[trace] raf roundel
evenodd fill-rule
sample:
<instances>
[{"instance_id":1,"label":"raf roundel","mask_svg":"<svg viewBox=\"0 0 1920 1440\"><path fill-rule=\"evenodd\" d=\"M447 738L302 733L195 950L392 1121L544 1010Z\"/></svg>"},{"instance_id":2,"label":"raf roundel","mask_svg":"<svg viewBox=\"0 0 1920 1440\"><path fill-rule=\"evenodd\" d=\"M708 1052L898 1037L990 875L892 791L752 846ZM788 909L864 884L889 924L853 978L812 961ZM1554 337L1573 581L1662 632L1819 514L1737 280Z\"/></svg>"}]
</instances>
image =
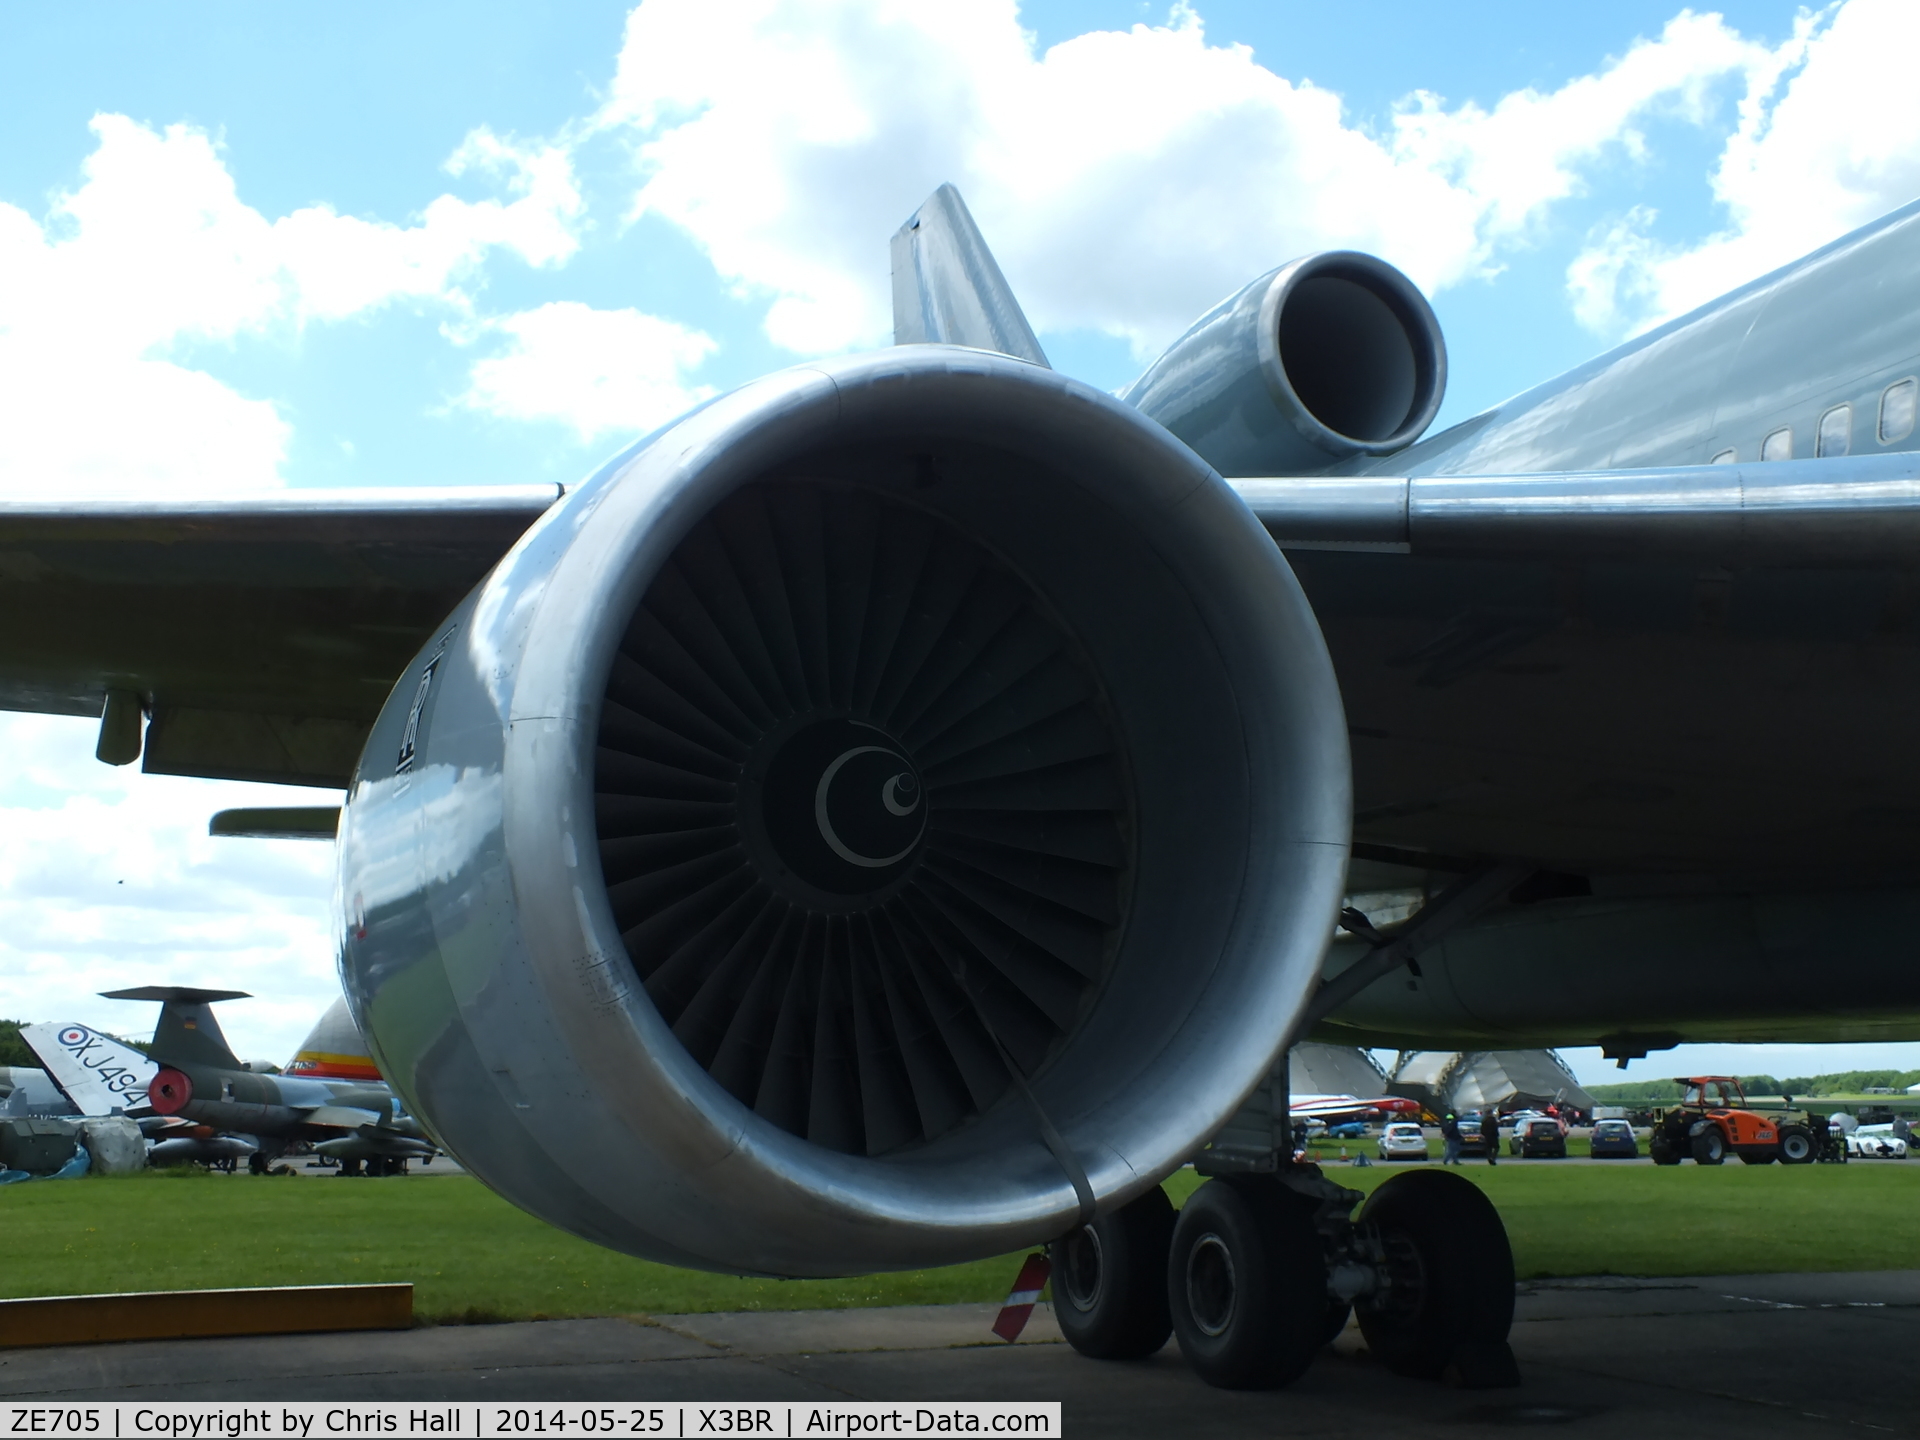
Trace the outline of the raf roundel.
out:
<instances>
[{"instance_id":1,"label":"raf roundel","mask_svg":"<svg viewBox=\"0 0 1920 1440\"><path fill-rule=\"evenodd\" d=\"M62 1045L72 1047L83 1043L86 1038L86 1031L76 1027L71 1027L60 1032L58 1039Z\"/></svg>"}]
</instances>

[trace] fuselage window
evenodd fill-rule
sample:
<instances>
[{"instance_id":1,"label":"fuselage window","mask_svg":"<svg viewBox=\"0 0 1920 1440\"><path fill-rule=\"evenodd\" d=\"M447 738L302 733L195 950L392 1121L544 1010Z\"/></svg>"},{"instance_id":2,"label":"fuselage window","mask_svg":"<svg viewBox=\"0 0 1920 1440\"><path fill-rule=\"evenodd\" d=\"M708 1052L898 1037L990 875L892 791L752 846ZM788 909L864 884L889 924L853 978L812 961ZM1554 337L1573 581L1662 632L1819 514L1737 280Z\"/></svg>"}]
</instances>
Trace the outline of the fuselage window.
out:
<instances>
[{"instance_id":1,"label":"fuselage window","mask_svg":"<svg viewBox=\"0 0 1920 1440\"><path fill-rule=\"evenodd\" d=\"M1816 455L1822 457L1844 456L1849 453L1851 429L1851 405L1842 404L1829 410L1821 417L1816 436Z\"/></svg>"},{"instance_id":2,"label":"fuselage window","mask_svg":"<svg viewBox=\"0 0 1920 1440\"><path fill-rule=\"evenodd\" d=\"M1916 417L1916 400L1920 398L1920 382L1909 376L1888 386L1881 399L1878 431L1881 444L1889 444L1907 437L1913 431Z\"/></svg>"},{"instance_id":3,"label":"fuselage window","mask_svg":"<svg viewBox=\"0 0 1920 1440\"><path fill-rule=\"evenodd\" d=\"M1724 464L1732 464L1737 462L1737 450L1733 448L1726 448L1713 455L1708 463L1717 465Z\"/></svg>"},{"instance_id":4,"label":"fuselage window","mask_svg":"<svg viewBox=\"0 0 1920 1440\"><path fill-rule=\"evenodd\" d=\"M1781 427L1768 434L1762 442L1760 458L1764 461L1775 461L1792 459L1793 453L1793 440L1791 427Z\"/></svg>"}]
</instances>

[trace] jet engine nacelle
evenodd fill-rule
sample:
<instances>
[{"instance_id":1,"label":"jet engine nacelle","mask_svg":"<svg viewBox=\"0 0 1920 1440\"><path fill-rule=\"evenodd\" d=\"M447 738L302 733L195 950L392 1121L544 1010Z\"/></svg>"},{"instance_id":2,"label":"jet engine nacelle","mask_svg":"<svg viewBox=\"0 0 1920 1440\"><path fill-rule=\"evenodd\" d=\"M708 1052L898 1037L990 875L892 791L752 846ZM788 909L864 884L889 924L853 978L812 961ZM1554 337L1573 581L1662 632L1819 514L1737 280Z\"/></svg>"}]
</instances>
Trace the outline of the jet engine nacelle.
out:
<instances>
[{"instance_id":1,"label":"jet engine nacelle","mask_svg":"<svg viewBox=\"0 0 1920 1440\"><path fill-rule=\"evenodd\" d=\"M1364 253L1341 251L1307 256L1260 277L1203 316L1127 390L1123 398L1169 429L1227 477L1313 474L1349 457L1389 455L1413 443L1437 415L1446 387L1446 351L1438 321L1417 287L1392 265Z\"/></svg>"},{"instance_id":2,"label":"jet engine nacelle","mask_svg":"<svg viewBox=\"0 0 1920 1440\"><path fill-rule=\"evenodd\" d=\"M723 397L625 453L554 506L447 622L398 684L371 735L342 815L338 904L346 992L383 1072L459 1161L516 1204L582 1236L637 1255L706 1269L805 1276L953 1263L1047 1240L1159 1183L1263 1078L1316 976L1341 896L1349 822L1348 763L1340 699L1316 623L1281 554L1205 462L1129 406L1051 371L993 354L926 344L793 369Z\"/></svg>"}]
</instances>

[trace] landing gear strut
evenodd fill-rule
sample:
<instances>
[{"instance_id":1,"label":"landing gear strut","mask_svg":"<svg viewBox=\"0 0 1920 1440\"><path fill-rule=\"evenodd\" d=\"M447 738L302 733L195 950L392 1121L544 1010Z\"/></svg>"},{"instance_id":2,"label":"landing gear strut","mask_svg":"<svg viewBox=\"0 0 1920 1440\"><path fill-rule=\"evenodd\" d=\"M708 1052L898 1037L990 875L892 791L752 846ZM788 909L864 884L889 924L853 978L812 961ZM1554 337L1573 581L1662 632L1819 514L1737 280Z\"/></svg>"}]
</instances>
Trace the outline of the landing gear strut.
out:
<instances>
[{"instance_id":1,"label":"landing gear strut","mask_svg":"<svg viewBox=\"0 0 1920 1440\"><path fill-rule=\"evenodd\" d=\"M1507 1338L1513 1317L1514 1275L1510 1245L1496 1210L1476 1186L1455 1173L1431 1171L1397 1174L1367 1196L1329 1181L1315 1165L1296 1162L1289 1115L1288 1054L1195 1158L1196 1169L1209 1177L1171 1224L1170 1205L1157 1189L1052 1246L1055 1312L1066 1339L1084 1355L1112 1359L1140 1357L1160 1349L1171 1329L1190 1365L1210 1384L1226 1388L1272 1388L1292 1383L1356 1315L1369 1347L1392 1371L1417 1378L1450 1378L1466 1388L1499 1388L1520 1384ZM1506 893L1528 873L1524 867L1489 864L1458 880L1391 936L1381 935L1358 911L1343 911L1340 925L1373 943L1365 957L1319 987L1299 1021L1299 1033L1378 978L1404 965L1417 975L1417 953ZM1162 1290L1148 1283L1156 1268L1164 1277Z\"/></svg>"}]
</instances>

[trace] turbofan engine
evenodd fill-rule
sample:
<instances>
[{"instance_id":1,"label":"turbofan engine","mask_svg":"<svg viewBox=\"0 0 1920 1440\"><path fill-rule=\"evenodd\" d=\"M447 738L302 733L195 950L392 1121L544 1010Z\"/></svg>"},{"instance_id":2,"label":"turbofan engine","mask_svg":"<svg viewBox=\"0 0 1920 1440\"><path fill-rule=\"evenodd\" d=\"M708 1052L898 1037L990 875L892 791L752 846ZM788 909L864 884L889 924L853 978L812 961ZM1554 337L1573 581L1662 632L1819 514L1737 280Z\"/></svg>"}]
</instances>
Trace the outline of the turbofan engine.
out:
<instances>
[{"instance_id":1,"label":"turbofan engine","mask_svg":"<svg viewBox=\"0 0 1920 1440\"><path fill-rule=\"evenodd\" d=\"M1338 691L1314 618L1276 547L1203 460L1126 404L1048 370L984 352L920 344L787 371L721 398L623 454L547 513L437 633L395 689L368 742L342 816L338 902L347 993L382 1071L458 1160L516 1204L588 1239L660 1261L725 1271L818 1276L959 1262L1048 1240L1139 1195L1184 1161L1266 1074L1316 975L1342 892L1349 819L1347 746Z\"/></svg>"},{"instance_id":2,"label":"turbofan engine","mask_svg":"<svg viewBox=\"0 0 1920 1440\"><path fill-rule=\"evenodd\" d=\"M1340 251L1303 257L1262 276L1206 313L1129 388L1123 398L1169 429L1225 476L1310 475L1350 458L1392 454L1414 442L1434 419L1445 393L1446 351L1438 321L1418 288L1393 266L1362 252Z\"/></svg>"}]
</instances>

